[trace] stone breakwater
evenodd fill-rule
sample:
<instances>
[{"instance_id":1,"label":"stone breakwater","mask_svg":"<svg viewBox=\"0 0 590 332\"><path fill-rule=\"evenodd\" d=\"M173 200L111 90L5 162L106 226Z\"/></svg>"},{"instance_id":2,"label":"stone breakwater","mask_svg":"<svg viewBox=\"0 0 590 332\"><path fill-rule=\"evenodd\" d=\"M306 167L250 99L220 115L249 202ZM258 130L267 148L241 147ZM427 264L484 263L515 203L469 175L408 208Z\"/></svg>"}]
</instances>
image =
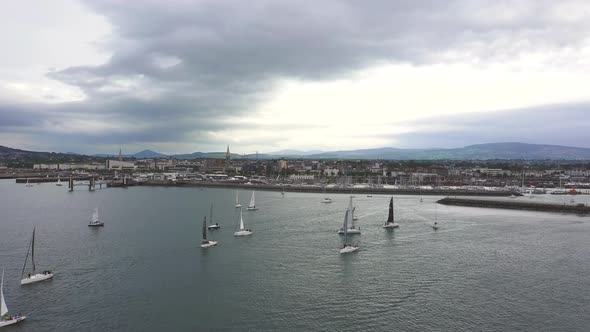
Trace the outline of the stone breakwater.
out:
<instances>
[{"instance_id":1,"label":"stone breakwater","mask_svg":"<svg viewBox=\"0 0 590 332\"><path fill-rule=\"evenodd\" d=\"M569 205L571 204L550 204L546 203L501 201L458 198L453 198L447 197L436 202L440 204L449 205L470 207L491 208L498 208L507 209L524 210L550 212L583 214L586 214L590 213L590 206L583 204Z\"/></svg>"}]
</instances>

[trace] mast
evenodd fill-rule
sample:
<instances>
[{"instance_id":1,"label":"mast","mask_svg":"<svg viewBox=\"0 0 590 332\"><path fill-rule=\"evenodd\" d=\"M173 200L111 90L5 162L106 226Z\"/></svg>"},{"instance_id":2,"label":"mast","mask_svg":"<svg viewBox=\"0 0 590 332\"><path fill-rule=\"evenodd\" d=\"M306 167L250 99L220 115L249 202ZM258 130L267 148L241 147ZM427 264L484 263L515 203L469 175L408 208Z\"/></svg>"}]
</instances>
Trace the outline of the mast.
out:
<instances>
[{"instance_id":1,"label":"mast","mask_svg":"<svg viewBox=\"0 0 590 332\"><path fill-rule=\"evenodd\" d=\"M202 232L203 240L205 241L207 240L207 236L206 231L207 233L206 226L206 216L205 216L203 221Z\"/></svg>"},{"instance_id":2,"label":"mast","mask_svg":"<svg viewBox=\"0 0 590 332\"><path fill-rule=\"evenodd\" d=\"M32 239L31 254L33 270L32 273L34 276L36 268L34 258L34 247L35 247L34 243L35 235L35 231L36 227L34 227Z\"/></svg>"},{"instance_id":3,"label":"mast","mask_svg":"<svg viewBox=\"0 0 590 332\"><path fill-rule=\"evenodd\" d=\"M0 318L7 314L8 313L8 309L4 298L3 289L4 269L2 271L2 277L0 283Z\"/></svg>"},{"instance_id":4,"label":"mast","mask_svg":"<svg viewBox=\"0 0 590 332\"><path fill-rule=\"evenodd\" d=\"M347 241L347 234L349 213L351 211L347 209L345 214L344 223L343 231L344 233L344 244L346 247Z\"/></svg>"},{"instance_id":5,"label":"mast","mask_svg":"<svg viewBox=\"0 0 590 332\"><path fill-rule=\"evenodd\" d=\"M389 213L388 218L386 224L392 223L394 222L393 205L393 196L390 201L389 208Z\"/></svg>"},{"instance_id":6,"label":"mast","mask_svg":"<svg viewBox=\"0 0 590 332\"><path fill-rule=\"evenodd\" d=\"M210 209L210 223L213 224L213 204L211 204Z\"/></svg>"}]
</instances>

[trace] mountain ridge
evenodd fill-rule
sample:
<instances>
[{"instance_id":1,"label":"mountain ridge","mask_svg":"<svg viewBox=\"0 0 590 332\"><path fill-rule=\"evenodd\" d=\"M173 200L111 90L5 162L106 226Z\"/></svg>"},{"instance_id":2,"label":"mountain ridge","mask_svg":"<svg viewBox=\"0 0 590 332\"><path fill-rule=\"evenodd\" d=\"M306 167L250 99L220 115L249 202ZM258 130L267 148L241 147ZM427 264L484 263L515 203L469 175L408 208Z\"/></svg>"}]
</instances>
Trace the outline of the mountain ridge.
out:
<instances>
[{"instance_id":1,"label":"mountain ridge","mask_svg":"<svg viewBox=\"0 0 590 332\"><path fill-rule=\"evenodd\" d=\"M590 148L575 147L559 145L539 144L533 144L517 142L499 142L495 143L474 144L459 148L404 149L392 147L365 149L329 151L324 152L292 150L283 150L269 154L262 153L242 155L231 153L231 159L258 159L263 160L272 159L347 159L374 160L378 159L387 160L489 160L493 159L520 160L590 160ZM174 154L168 155L147 149L130 155L124 155L124 157L141 159L154 158L169 158L184 159L207 158L225 158L225 152L195 152L187 154ZM67 155L63 153L30 151L0 146L0 159L17 158L30 158L34 155L43 156L52 155ZM118 156L113 154L96 154L92 157L114 158Z\"/></svg>"}]
</instances>

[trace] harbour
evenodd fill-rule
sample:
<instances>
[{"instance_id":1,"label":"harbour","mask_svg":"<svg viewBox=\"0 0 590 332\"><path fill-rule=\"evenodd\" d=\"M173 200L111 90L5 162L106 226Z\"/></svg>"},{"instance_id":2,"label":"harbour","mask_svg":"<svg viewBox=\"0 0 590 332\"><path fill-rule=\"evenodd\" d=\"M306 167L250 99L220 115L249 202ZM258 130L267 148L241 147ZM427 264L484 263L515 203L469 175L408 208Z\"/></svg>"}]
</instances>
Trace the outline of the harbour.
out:
<instances>
[{"instance_id":1,"label":"harbour","mask_svg":"<svg viewBox=\"0 0 590 332\"><path fill-rule=\"evenodd\" d=\"M357 253L339 255L342 239L337 233L349 202L350 193L330 193L332 204L321 204L324 194L265 191L256 191L256 211L243 211L244 223L254 231L251 237L235 238L234 233L238 224L234 188L162 187L131 186L126 190L112 189L67 193L67 187L44 184L28 187L6 180L0 182L0 208L4 211L0 244L0 260L6 270L4 290L13 312L27 313L27 321L14 326L14 331L147 330L324 330L356 331L365 328L375 331L390 331L392 326L405 331L470 331L492 326L500 330L583 330L590 316L585 285L589 285L590 229L586 218L571 214L566 215L502 209L476 209L435 204L444 197L405 195L394 196L395 219L401 226L391 232L383 229L391 195L355 196L354 201L362 234L351 239L361 247ZM25 289L17 282L32 231L37 226L36 257L40 269L51 268L55 278ZM221 229L207 233L218 245L207 249L200 248L203 216L209 216L211 205ZM105 226L97 229L86 227L96 207ZM246 207L251 190L238 190L238 198ZM426 226L437 218L441 228L435 231Z\"/></svg>"}]
</instances>

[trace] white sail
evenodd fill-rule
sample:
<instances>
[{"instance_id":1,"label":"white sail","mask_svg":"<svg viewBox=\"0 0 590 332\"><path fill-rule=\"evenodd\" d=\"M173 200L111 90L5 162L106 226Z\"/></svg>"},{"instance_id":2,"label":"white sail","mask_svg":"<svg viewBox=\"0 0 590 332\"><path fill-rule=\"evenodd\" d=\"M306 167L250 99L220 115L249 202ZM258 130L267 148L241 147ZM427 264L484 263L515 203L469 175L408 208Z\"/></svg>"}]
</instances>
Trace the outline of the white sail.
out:
<instances>
[{"instance_id":1,"label":"white sail","mask_svg":"<svg viewBox=\"0 0 590 332\"><path fill-rule=\"evenodd\" d=\"M242 210L240 210L240 230L244 230L245 228L242 216Z\"/></svg>"},{"instance_id":2,"label":"white sail","mask_svg":"<svg viewBox=\"0 0 590 332\"><path fill-rule=\"evenodd\" d=\"M350 221L351 228L355 228L355 225L353 216L354 210L352 200L352 195L350 198L348 210L350 211L349 216L349 223Z\"/></svg>"},{"instance_id":3,"label":"white sail","mask_svg":"<svg viewBox=\"0 0 590 332\"><path fill-rule=\"evenodd\" d=\"M239 203L238 190L236 190L236 205L240 204Z\"/></svg>"},{"instance_id":4,"label":"white sail","mask_svg":"<svg viewBox=\"0 0 590 332\"><path fill-rule=\"evenodd\" d=\"M6 304L3 292L3 286L4 270L2 270L2 278L0 284L0 317L2 317L8 313L8 309Z\"/></svg>"},{"instance_id":5,"label":"white sail","mask_svg":"<svg viewBox=\"0 0 590 332\"><path fill-rule=\"evenodd\" d=\"M91 222L91 223L95 224L99 222L99 219L98 210L99 209L95 208L92 215Z\"/></svg>"},{"instance_id":6,"label":"white sail","mask_svg":"<svg viewBox=\"0 0 590 332\"><path fill-rule=\"evenodd\" d=\"M255 206L255 191L253 191L252 194L250 202L248 208L254 208Z\"/></svg>"}]
</instances>

